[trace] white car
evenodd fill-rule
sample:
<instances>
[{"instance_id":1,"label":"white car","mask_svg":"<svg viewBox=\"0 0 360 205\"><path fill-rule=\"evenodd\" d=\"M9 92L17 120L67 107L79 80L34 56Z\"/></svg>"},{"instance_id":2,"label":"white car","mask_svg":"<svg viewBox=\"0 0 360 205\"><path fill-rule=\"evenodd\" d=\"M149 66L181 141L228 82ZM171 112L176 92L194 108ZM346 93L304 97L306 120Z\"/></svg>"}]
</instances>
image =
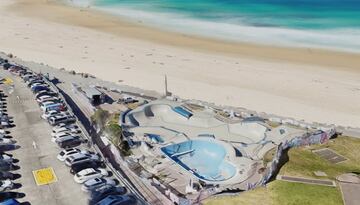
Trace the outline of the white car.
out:
<instances>
[{"instance_id":1,"label":"white car","mask_svg":"<svg viewBox=\"0 0 360 205\"><path fill-rule=\"evenodd\" d=\"M0 133L0 139L4 138L6 135L7 134Z\"/></svg>"},{"instance_id":2,"label":"white car","mask_svg":"<svg viewBox=\"0 0 360 205\"><path fill-rule=\"evenodd\" d=\"M108 176L108 171L106 169L102 169L86 168L88 169L84 169L79 172L75 174L74 179L75 182L78 183L83 183L88 180L96 178Z\"/></svg>"},{"instance_id":3,"label":"white car","mask_svg":"<svg viewBox=\"0 0 360 205\"><path fill-rule=\"evenodd\" d=\"M1 154L0 155L0 161L5 161L3 162L12 163L13 162L13 158L9 155L5 153Z\"/></svg>"},{"instance_id":4,"label":"white car","mask_svg":"<svg viewBox=\"0 0 360 205\"><path fill-rule=\"evenodd\" d=\"M48 87L48 85L44 83L37 82L32 84L31 84L30 88L32 88L38 86L43 86Z\"/></svg>"},{"instance_id":5,"label":"white car","mask_svg":"<svg viewBox=\"0 0 360 205\"><path fill-rule=\"evenodd\" d=\"M71 128L80 129L79 126L74 123L71 124L61 123L57 125L52 129L55 130L53 129L66 128Z\"/></svg>"},{"instance_id":6,"label":"white car","mask_svg":"<svg viewBox=\"0 0 360 205\"><path fill-rule=\"evenodd\" d=\"M52 136L51 140L52 142L56 142L56 140L61 138L71 136L77 138L81 137L80 136L72 135L71 133L63 132L64 133L59 133L54 136Z\"/></svg>"},{"instance_id":7,"label":"white car","mask_svg":"<svg viewBox=\"0 0 360 205\"><path fill-rule=\"evenodd\" d=\"M39 104L42 110L45 110L45 107L48 105L55 104L55 102L53 101L47 101Z\"/></svg>"},{"instance_id":8,"label":"white car","mask_svg":"<svg viewBox=\"0 0 360 205\"><path fill-rule=\"evenodd\" d=\"M48 95L45 95L41 96L36 99L37 101L37 102L41 103L42 102L53 100L58 100L58 98L53 96Z\"/></svg>"},{"instance_id":9,"label":"white car","mask_svg":"<svg viewBox=\"0 0 360 205\"><path fill-rule=\"evenodd\" d=\"M0 138L0 145L10 145L15 143L16 142L10 139L4 138Z\"/></svg>"},{"instance_id":10,"label":"white car","mask_svg":"<svg viewBox=\"0 0 360 205\"><path fill-rule=\"evenodd\" d=\"M66 136L70 136L72 134L65 132L63 133L59 133L53 136L52 135L51 141L54 142L57 140L55 139L61 138Z\"/></svg>"},{"instance_id":11,"label":"white car","mask_svg":"<svg viewBox=\"0 0 360 205\"><path fill-rule=\"evenodd\" d=\"M51 110L46 112L45 112L40 116L44 119L47 120L49 117L61 114L65 113L64 112L60 112L56 110Z\"/></svg>"},{"instance_id":12,"label":"white car","mask_svg":"<svg viewBox=\"0 0 360 205\"><path fill-rule=\"evenodd\" d=\"M67 158L65 161L65 165L69 167L75 164L91 160L94 161L99 161L101 160L99 156L96 154L89 154L80 153L76 154Z\"/></svg>"},{"instance_id":13,"label":"white car","mask_svg":"<svg viewBox=\"0 0 360 205\"><path fill-rule=\"evenodd\" d=\"M59 99L55 97L51 98L49 98L42 100L43 101L38 103L51 102L56 102L54 103L59 102Z\"/></svg>"},{"instance_id":14,"label":"white car","mask_svg":"<svg viewBox=\"0 0 360 205\"><path fill-rule=\"evenodd\" d=\"M65 133L78 134L81 132L79 129L73 128L68 128L65 127L61 128L54 128L51 134L53 136L58 135L56 134L67 132Z\"/></svg>"},{"instance_id":15,"label":"white car","mask_svg":"<svg viewBox=\"0 0 360 205\"><path fill-rule=\"evenodd\" d=\"M101 187L106 186L115 186L116 184L116 183L113 179L105 178L95 178L88 180L84 182L81 188L83 191L88 192L93 191Z\"/></svg>"},{"instance_id":16,"label":"white car","mask_svg":"<svg viewBox=\"0 0 360 205\"><path fill-rule=\"evenodd\" d=\"M0 181L0 192L6 191L11 189L13 188L13 184L11 180L4 180Z\"/></svg>"},{"instance_id":17,"label":"white car","mask_svg":"<svg viewBox=\"0 0 360 205\"><path fill-rule=\"evenodd\" d=\"M63 162L64 161L69 157L79 153L90 154L92 153L87 150L81 150L77 148L68 148L70 149L65 149L63 150L58 154L57 159Z\"/></svg>"},{"instance_id":18,"label":"white car","mask_svg":"<svg viewBox=\"0 0 360 205\"><path fill-rule=\"evenodd\" d=\"M42 90L43 91L39 91L35 96L36 99L40 98L39 97L47 95L48 96L53 96L57 94L52 91Z\"/></svg>"}]
</instances>

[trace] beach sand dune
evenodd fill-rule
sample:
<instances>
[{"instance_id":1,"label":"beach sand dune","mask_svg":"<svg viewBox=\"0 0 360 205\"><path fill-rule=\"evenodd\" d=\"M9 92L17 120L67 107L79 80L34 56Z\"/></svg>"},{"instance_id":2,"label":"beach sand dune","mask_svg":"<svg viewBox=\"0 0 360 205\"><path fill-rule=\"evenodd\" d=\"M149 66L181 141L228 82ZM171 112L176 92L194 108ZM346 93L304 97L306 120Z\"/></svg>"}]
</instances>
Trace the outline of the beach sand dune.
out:
<instances>
[{"instance_id":1,"label":"beach sand dune","mask_svg":"<svg viewBox=\"0 0 360 205\"><path fill-rule=\"evenodd\" d=\"M312 49L279 48L266 46L222 42L170 33L127 22L96 12L49 3L42 0L13 1L4 0L0 1L0 51L11 53L26 60L45 63L55 67L89 73L102 79L147 89L163 92L164 74L168 76L169 90L177 95L185 98L205 100L219 104L239 106L259 111L313 121L360 127L360 55Z\"/></svg>"}]
</instances>

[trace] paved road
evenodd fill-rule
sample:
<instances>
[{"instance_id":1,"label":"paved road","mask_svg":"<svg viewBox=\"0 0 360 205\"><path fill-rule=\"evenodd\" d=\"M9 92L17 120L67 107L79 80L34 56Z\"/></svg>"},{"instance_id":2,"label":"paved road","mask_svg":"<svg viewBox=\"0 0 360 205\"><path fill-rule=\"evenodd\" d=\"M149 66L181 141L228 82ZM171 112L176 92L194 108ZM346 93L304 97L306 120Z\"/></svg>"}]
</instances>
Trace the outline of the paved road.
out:
<instances>
[{"instance_id":1,"label":"paved road","mask_svg":"<svg viewBox=\"0 0 360 205\"><path fill-rule=\"evenodd\" d=\"M343 196L344 202L345 205L359 205L360 203L360 184L356 184L339 182Z\"/></svg>"},{"instance_id":2,"label":"paved road","mask_svg":"<svg viewBox=\"0 0 360 205\"><path fill-rule=\"evenodd\" d=\"M15 87L14 92L8 96L8 112L10 116L14 116L14 121L17 127L11 128L11 134L21 148L11 152L15 158L19 159L20 170L16 171L23 176L15 181L23 186L18 191L26 194L26 197L19 201L28 201L34 205L52 205L87 204L87 195L81 191L80 186L73 181L73 176L69 173L69 169L62 163L55 158L60 149L55 144L50 141L50 137L51 127L44 121L40 117L41 112L31 92L19 78L11 77L14 79ZM33 177L32 171L38 169L47 167L52 167L57 177L58 181L49 185L37 186ZM0 70L0 76L10 75L5 71ZM36 148L33 147L35 142Z\"/></svg>"}]
</instances>

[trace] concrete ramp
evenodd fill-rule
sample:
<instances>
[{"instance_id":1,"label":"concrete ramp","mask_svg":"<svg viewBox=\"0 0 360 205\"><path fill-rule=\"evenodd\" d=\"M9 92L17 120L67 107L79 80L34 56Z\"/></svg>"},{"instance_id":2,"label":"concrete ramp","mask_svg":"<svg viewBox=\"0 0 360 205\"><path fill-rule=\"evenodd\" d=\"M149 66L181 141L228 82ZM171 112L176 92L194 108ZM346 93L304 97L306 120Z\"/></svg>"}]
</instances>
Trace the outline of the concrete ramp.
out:
<instances>
[{"instance_id":1,"label":"concrete ramp","mask_svg":"<svg viewBox=\"0 0 360 205\"><path fill-rule=\"evenodd\" d=\"M267 129L266 127L258 123L254 122L255 123L243 123L229 124L229 131L234 134L244 136L250 139L254 142L258 142L262 140L265 137L265 133Z\"/></svg>"}]
</instances>

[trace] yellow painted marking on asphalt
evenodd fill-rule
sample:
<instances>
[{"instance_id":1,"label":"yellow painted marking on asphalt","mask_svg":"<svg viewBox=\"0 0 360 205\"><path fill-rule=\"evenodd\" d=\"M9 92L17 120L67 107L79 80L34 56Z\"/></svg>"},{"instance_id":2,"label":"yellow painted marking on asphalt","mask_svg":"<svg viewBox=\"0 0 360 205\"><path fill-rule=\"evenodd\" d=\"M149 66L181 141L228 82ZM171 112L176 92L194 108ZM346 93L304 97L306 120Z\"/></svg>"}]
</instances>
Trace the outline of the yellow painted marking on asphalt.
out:
<instances>
[{"instance_id":1,"label":"yellow painted marking on asphalt","mask_svg":"<svg viewBox=\"0 0 360 205\"><path fill-rule=\"evenodd\" d=\"M33 171L33 175L37 185L39 186L41 185L50 184L56 182L57 182L57 178L54 171L52 167L49 167L47 168L36 170Z\"/></svg>"},{"instance_id":2,"label":"yellow painted marking on asphalt","mask_svg":"<svg viewBox=\"0 0 360 205\"><path fill-rule=\"evenodd\" d=\"M6 79L2 82L5 84L13 84L13 80L9 78L4 78Z\"/></svg>"}]
</instances>

